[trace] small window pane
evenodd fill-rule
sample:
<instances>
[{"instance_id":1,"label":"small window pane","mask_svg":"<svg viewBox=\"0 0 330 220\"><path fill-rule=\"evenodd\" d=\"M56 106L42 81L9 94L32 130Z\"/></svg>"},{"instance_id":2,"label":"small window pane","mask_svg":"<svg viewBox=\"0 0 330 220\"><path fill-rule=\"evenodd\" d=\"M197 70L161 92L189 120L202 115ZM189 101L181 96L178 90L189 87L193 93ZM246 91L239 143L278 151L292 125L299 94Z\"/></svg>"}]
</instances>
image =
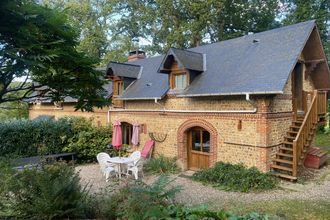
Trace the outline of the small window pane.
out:
<instances>
[{"instance_id":1,"label":"small window pane","mask_svg":"<svg viewBox=\"0 0 330 220\"><path fill-rule=\"evenodd\" d=\"M187 76L184 74L180 74L182 75L175 75L175 89L185 89L185 88L187 84Z\"/></svg>"},{"instance_id":2,"label":"small window pane","mask_svg":"<svg viewBox=\"0 0 330 220\"><path fill-rule=\"evenodd\" d=\"M203 147L202 151L205 152L210 152L210 133L207 131L203 131L203 140L202 138L203 142Z\"/></svg>"},{"instance_id":3,"label":"small window pane","mask_svg":"<svg viewBox=\"0 0 330 220\"><path fill-rule=\"evenodd\" d=\"M201 142L200 131L198 130L193 130L192 133L192 150L199 151L201 151Z\"/></svg>"}]
</instances>

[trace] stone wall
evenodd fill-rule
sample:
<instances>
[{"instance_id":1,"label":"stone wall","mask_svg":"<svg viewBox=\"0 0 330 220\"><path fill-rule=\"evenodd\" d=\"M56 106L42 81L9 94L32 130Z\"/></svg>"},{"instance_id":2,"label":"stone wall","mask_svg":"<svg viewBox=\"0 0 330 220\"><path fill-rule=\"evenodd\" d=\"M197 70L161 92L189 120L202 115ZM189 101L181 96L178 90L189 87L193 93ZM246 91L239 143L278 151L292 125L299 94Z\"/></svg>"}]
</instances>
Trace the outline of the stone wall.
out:
<instances>
[{"instance_id":1,"label":"stone wall","mask_svg":"<svg viewBox=\"0 0 330 220\"><path fill-rule=\"evenodd\" d=\"M233 163L242 163L248 166L255 166L263 171L269 170L270 158L272 149L277 147L283 140L283 136L268 138L267 132L271 131L275 135L283 133L276 130L280 128L276 123L281 123L280 121L291 117L291 115L283 115L279 118L274 117L268 118L263 114L259 113L251 114L235 114L191 113L171 113L149 112L111 112L110 117L111 121L118 120L123 122L143 124L144 128L140 135L141 141L140 150L146 141L150 139L149 133L153 133L157 136L167 135L166 140L162 143L156 143L155 152L156 155L162 154L171 157L175 156L180 158L184 168L187 168L187 157L186 140L182 131L184 126L186 132L192 126L198 126L203 127L211 133L211 145L214 149L211 152L210 165L217 161L221 161ZM242 126L240 130L238 124L241 119Z\"/></svg>"},{"instance_id":2,"label":"stone wall","mask_svg":"<svg viewBox=\"0 0 330 220\"><path fill-rule=\"evenodd\" d=\"M33 119L41 115L52 116L57 119L58 118L68 116L72 116L89 118L93 118L95 123L98 125L106 125L108 120L107 119L107 110L108 108L99 109L95 109L94 112L83 112L79 110L75 112L74 103L64 103L62 108L56 108L53 104L49 103L43 103L41 104L30 104L29 109L29 119Z\"/></svg>"}]
</instances>

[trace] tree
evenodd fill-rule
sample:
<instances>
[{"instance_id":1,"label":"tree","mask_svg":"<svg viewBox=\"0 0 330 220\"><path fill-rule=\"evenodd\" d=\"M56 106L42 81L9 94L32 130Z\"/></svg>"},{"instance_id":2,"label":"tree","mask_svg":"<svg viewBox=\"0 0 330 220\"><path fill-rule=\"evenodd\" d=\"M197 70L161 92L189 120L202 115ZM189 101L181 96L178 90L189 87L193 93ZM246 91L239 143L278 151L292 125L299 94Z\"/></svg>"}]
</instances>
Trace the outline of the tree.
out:
<instances>
[{"instance_id":1,"label":"tree","mask_svg":"<svg viewBox=\"0 0 330 220\"><path fill-rule=\"evenodd\" d=\"M3 0L0 5L0 103L3 103L22 100L42 95L51 98L55 101L60 101L66 96L70 96L78 100L76 107L78 109L91 111L93 106L100 107L104 106L108 102L103 98L105 93L102 86L105 82L103 73L96 71L94 67L98 60L88 57L83 53L76 50L78 43L78 33L73 27L69 25L66 14L62 11L57 9L51 9L38 5L32 0ZM21 83L11 83L17 78L24 79ZM32 92L38 90L38 94ZM20 95L15 95L19 92Z\"/></svg>"},{"instance_id":2,"label":"tree","mask_svg":"<svg viewBox=\"0 0 330 220\"><path fill-rule=\"evenodd\" d=\"M79 38L79 43L77 47L78 50L98 59L102 59L108 51L109 43L108 38L110 17L111 5L107 4L107 0L46 0L41 3L48 7L58 9L65 10L68 17L69 23L77 29L80 33Z\"/></svg>"},{"instance_id":3,"label":"tree","mask_svg":"<svg viewBox=\"0 0 330 220\"><path fill-rule=\"evenodd\" d=\"M132 39L140 37L151 41L151 45L145 46L145 49L152 53L163 53L170 47L185 48L194 47L202 44L211 43L244 35L250 33L263 31L279 25L275 20L278 10L279 4L279 0L239 0L235 1L229 0L209 0L201 1L179 0L156 0L152 1L148 0L142 0L138 1L132 0L116 0L112 2L112 13L121 16L114 25L114 35L123 35L128 36Z\"/></svg>"},{"instance_id":4,"label":"tree","mask_svg":"<svg viewBox=\"0 0 330 220\"><path fill-rule=\"evenodd\" d=\"M283 21L284 24L292 24L308 20L315 19L321 36L322 41L327 57L328 61L330 61L330 1L328 0L283 0L285 7L284 13L286 17Z\"/></svg>"}]
</instances>

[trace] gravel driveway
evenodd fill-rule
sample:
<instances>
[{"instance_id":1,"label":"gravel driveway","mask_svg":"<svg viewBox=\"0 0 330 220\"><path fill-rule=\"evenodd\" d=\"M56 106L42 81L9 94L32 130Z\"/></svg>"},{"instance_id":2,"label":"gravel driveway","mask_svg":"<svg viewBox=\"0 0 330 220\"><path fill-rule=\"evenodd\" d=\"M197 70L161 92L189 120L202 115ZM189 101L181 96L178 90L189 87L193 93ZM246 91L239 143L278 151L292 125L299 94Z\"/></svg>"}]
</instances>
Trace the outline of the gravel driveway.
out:
<instances>
[{"instance_id":1,"label":"gravel driveway","mask_svg":"<svg viewBox=\"0 0 330 220\"><path fill-rule=\"evenodd\" d=\"M245 203L250 203L262 201L280 200L287 199L292 199L307 200L311 201L316 200L323 200L330 201L330 166L328 166L317 172L317 173L313 181L308 181L303 184L286 182L286 181L281 182L280 189L257 193L251 193L229 192L220 190L201 184L181 175L174 175L170 176L175 180L170 184L174 185L178 185L182 186L182 191L177 194L176 199L179 202L189 205L210 204L215 205L220 207L227 204L235 203L236 200ZM110 185L111 185L111 182L106 183L104 177L101 175L98 164L90 164L88 165L79 166L75 169L80 172L81 180L83 184L89 183L91 187L91 191L96 193ZM144 178L145 183L150 183L154 181L156 177L154 176L148 176Z\"/></svg>"}]
</instances>

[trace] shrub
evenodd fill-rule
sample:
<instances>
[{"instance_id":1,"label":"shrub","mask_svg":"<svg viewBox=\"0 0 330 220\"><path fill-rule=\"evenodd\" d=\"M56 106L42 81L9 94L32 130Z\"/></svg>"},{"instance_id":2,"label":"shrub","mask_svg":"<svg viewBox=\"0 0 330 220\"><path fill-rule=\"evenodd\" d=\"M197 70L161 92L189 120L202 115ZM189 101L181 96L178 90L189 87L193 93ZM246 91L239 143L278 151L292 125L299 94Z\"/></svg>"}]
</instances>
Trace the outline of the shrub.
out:
<instances>
[{"instance_id":1,"label":"shrub","mask_svg":"<svg viewBox=\"0 0 330 220\"><path fill-rule=\"evenodd\" d=\"M203 219L215 219L219 220L236 219L245 220L252 219L259 220L267 219L267 216L263 216L256 213L252 213L245 216L237 216L231 213L229 213L223 210L217 211L211 211L205 206L190 208L180 204L177 204L174 200L174 195L181 189L178 187L171 187L170 185L171 181L168 176L161 175L154 183L149 186L140 182L130 182L125 185L119 190L113 194L110 195L102 194L106 196L100 198L98 203L101 211L100 215L98 217L102 219L190 219L194 220Z\"/></svg>"},{"instance_id":2,"label":"shrub","mask_svg":"<svg viewBox=\"0 0 330 220\"><path fill-rule=\"evenodd\" d=\"M71 118L67 118L61 119L71 125L73 136L68 139L68 145L63 148L63 151L68 152L76 152L77 156L78 162L88 162L96 160L96 155L101 152L106 150L108 145L111 141L111 127L98 127L93 125L93 119L87 119L80 117L73 117Z\"/></svg>"},{"instance_id":3,"label":"shrub","mask_svg":"<svg viewBox=\"0 0 330 220\"><path fill-rule=\"evenodd\" d=\"M171 158L161 155L155 158L152 158L146 162L146 163L144 166L144 170L146 173L155 174L164 174L175 173L179 172L179 169L176 163L176 159L175 157Z\"/></svg>"},{"instance_id":4,"label":"shrub","mask_svg":"<svg viewBox=\"0 0 330 220\"><path fill-rule=\"evenodd\" d=\"M263 173L258 170L255 167L251 168L247 168L241 164L237 165L234 165L221 162L217 162L214 167L196 172L193 176L193 179L204 183L211 184L222 189L227 190L246 192L253 190L266 190L271 189L276 187L277 183L276 178L272 177L270 173Z\"/></svg>"},{"instance_id":5,"label":"shrub","mask_svg":"<svg viewBox=\"0 0 330 220\"><path fill-rule=\"evenodd\" d=\"M51 219L58 218L81 217L88 217L91 213L87 204L89 198L87 192L86 188L81 187L79 183L79 176L74 171L74 167L68 166L62 163L57 163L50 165L44 165L37 169L26 169L23 171L16 171L5 166L2 166L0 174L1 185L0 192L0 218L9 218L13 217L17 218L34 219Z\"/></svg>"},{"instance_id":6,"label":"shrub","mask_svg":"<svg viewBox=\"0 0 330 220\"><path fill-rule=\"evenodd\" d=\"M24 157L48 154L57 153L61 152L63 147L67 144L68 138L72 135L71 130L70 124L65 121L60 120L58 121L48 119L32 120L13 120L5 122L0 124L0 155L3 156L12 156L12 155Z\"/></svg>"}]
</instances>

